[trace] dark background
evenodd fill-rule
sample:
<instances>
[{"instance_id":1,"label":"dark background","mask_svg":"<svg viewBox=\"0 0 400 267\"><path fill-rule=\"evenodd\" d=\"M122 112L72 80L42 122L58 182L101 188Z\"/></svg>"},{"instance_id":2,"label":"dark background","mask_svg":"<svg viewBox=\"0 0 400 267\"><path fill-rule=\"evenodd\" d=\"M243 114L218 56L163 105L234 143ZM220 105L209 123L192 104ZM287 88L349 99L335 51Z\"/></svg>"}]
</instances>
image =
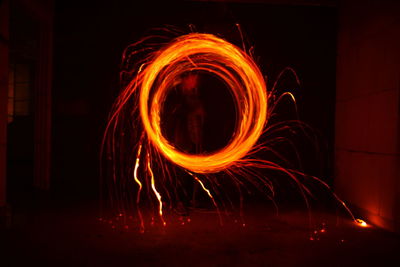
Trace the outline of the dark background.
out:
<instances>
[{"instance_id":1,"label":"dark background","mask_svg":"<svg viewBox=\"0 0 400 267\"><path fill-rule=\"evenodd\" d=\"M296 96L300 119L310 125L318 139L310 141L303 137L290 137L298 141L296 145L302 158L302 169L331 183L333 174L332 163L334 131L336 24L336 9L331 7L307 6L284 6L259 3L186 2L144 3L113 1L57 1L55 5L54 24L54 69L52 115L52 167L51 194L69 201L84 199L95 199L98 193L99 169L99 149L109 110L120 89L118 80L122 53L125 47L152 33L152 29L171 25L188 33L191 24L200 32L214 33L240 46L242 42L236 23L240 23L247 48L254 46L255 59L266 76L269 90L284 67L293 67L300 79L300 87L295 82L295 78L289 74L283 75L277 86L277 94L288 90ZM15 199L32 192L33 146L32 115L13 122L10 128L9 152L17 154L9 158L10 190L9 199ZM18 43L17 35L29 40L26 30L29 25L26 15L16 5L11 14L11 39ZM281 115L276 121L295 118L293 105L288 101L283 101L277 110ZM289 151L287 157L294 156Z\"/></svg>"},{"instance_id":2,"label":"dark background","mask_svg":"<svg viewBox=\"0 0 400 267\"><path fill-rule=\"evenodd\" d=\"M129 264L149 266L177 265L284 266L381 266L399 262L400 182L399 130L400 6L397 0L259 0L265 3L250 3L240 0L234 3L198 1L138 4L134 1L100 1L0 0L0 81L7 80L7 73L19 65L30 69L18 85L28 90L23 98L25 109L15 110L7 125L4 108L0 122L0 142L4 142L7 127L7 159L4 154L5 148L0 143L0 244L1 266L23 266L34 263L44 266L125 266ZM333 184L335 191L348 205L355 216L367 221L367 227L359 227L336 201L332 210L306 209L302 197L290 198L298 187L290 187L279 179L281 193L276 200L288 199L288 211L279 204L279 215L273 207L251 202L243 220L237 214L224 214L226 224L221 228L215 210L192 209L189 222L172 209L165 209L166 227L158 221L152 224L155 209L143 209L147 231L141 235L137 218L110 215L99 218L99 149L108 113L120 90L118 78L121 55L126 46L151 33L153 28L174 26L188 33L190 23L200 32L216 33L241 47L241 39L235 23L240 23L247 47L255 46L255 59L268 79L268 89L272 86L281 70L289 66L297 72L301 82L299 87L291 75L284 75L278 84L277 93L288 90L296 95L299 118L312 127L316 140L285 133L295 142L301 156L303 170ZM294 118L293 105L284 100L278 108L276 121ZM2 109L9 86L0 82ZM290 157L293 152L283 145L276 148ZM7 182L7 201L1 200L5 178ZM51 95L52 102L50 110L43 101ZM47 134L50 127L52 136L39 138L36 133ZM319 191L332 201L333 194ZM52 143L50 154L46 149L50 139ZM51 155L51 165L45 158ZM51 121L51 127L42 123ZM48 66L48 58L54 63Z\"/></svg>"}]
</instances>

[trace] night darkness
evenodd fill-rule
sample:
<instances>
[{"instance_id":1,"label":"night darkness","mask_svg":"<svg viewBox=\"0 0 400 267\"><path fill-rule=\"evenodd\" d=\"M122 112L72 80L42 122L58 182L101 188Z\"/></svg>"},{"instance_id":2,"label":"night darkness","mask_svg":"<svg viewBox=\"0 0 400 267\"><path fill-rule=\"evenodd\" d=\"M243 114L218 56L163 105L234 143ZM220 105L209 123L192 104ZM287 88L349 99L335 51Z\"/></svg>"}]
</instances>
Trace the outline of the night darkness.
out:
<instances>
[{"instance_id":1,"label":"night darkness","mask_svg":"<svg viewBox=\"0 0 400 267\"><path fill-rule=\"evenodd\" d=\"M295 69L301 80L301 87L296 85L293 77L286 75L280 83L279 89L292 91L298 100L301 119L312 126L319 137L324 150L322 156L304 151L311 160L321 162L308 168L316 175L322 175L330 179L333 173L331 161L333 156L335 78L336 13L333 8L265 6L261 4L190 2L184 2L179 4L161 6L153 11L151 6L132 4L79 4L79 10L73 3L55 7L59 14L55 21L55 86L60 89L54 91L55 125L54 147L59 147L55 162L59 167L54 168L61 187L70 186L74 189L82 190L83 195L92 191L97 179L98 161L98 150L110 106L119 91L118 75L122 52L125 47L150 33L152 29L172 25L188 32L189 24L193 24L200 32L208 32L220 35L240 46L241 40L235 24L239 22L242 26L246 42L255 47L256 60L264 74L268 76L268 86L271 88L280 71L289 66ZM87 179L71 179L77 169L84 172ZM66 167L64 163L73 164L74 168ZM314 149L311 143L309 149ZM314 158L321 156L321 160Z\"/></svg>"},{"instance_id":2,"label":"night darkness","mask_svg":"<svg viewBox=\"0 0 400 267\"><path fill-rule=\"evenodd\" d=\"M352 265L383 266L399 261L400 192L399 133L400 5L395 1L276 0L236 1L109 1L0 0L0 84L1 112L0 143L5 145L0 152L0 199L0 266L21 266L27 263L57 266L170 266L204 265L217 266L348 266ZM108 155L100 155L102 140L112 106L126 82L119 79L125 47L149 35L159 34L167 36L169 30L186 34L192 32L211 33L241 47L251 48L254 60L265 77L268 91L276 84L276 96L290 91L296 100L296 105L286 97L276 105L270 124L300 119L308 129L291 128L279 134L290 142L279 143L274 149L289 161L282 160L272 153L262 152L259 156L320 179L332 189L327 189L322 183L312 182L307 184L312 191L309 210L297 186L284 174L263 170L259 172L274 181L274 204L262 190L237 191L236 184L217 177L219 188L209 187L220 201L225 225L220 225L215 208L206 193L189 182L187 173L178 169L173 175L186 176L176 194L190 199L182 202L164 203L166 226L153 219L156 202L155 197L144 197L142 210L146 225L145 233L139 233L135 209L136 185L132 179L119 188L120 192L132 188L123 201L132 200L125 215L115 208L104 180L112 180ZM204 138L203 153L210 153L224 147L229 141L236 126L235 105L226 84L204 72L197 72L200 99L207 115L202 132ZM190 132L182 128L184 118L193 105L180 90L179 85L167 96L161 117L164 136L181 151L194 154L199 150L189 141ZM334 196L333 191L348 205L355 217L364 219L369 227L363 228L353 222L351 216ZM200 190L196 206L190 200L194 190ZM243 216L239 201L245 199ZM285 67L296 72L287 71L278 79ZM125 147L134 147L136 138ZM155 165L155 174L163 173Z\"/></svg>"}]
</instances>

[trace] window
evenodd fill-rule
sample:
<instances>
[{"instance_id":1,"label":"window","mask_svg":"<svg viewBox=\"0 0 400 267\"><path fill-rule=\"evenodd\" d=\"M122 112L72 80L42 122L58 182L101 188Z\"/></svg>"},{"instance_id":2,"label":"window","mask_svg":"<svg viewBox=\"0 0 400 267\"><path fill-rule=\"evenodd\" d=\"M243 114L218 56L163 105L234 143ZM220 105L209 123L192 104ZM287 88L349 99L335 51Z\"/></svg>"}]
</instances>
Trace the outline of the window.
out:
<instances>
[{"instance_id":1,"label":"window","mask_svg":"<svg viewBox=\"0 0 400 267\"><path fill-rule=\"evenodd\" d=\"M8 121L9 123L13 121L15 117L22 116L26 116L30 115L30 96L32 83L31 66L28 64L11 64L9 73L8 102Z\"/></svg>"}]
</instances>

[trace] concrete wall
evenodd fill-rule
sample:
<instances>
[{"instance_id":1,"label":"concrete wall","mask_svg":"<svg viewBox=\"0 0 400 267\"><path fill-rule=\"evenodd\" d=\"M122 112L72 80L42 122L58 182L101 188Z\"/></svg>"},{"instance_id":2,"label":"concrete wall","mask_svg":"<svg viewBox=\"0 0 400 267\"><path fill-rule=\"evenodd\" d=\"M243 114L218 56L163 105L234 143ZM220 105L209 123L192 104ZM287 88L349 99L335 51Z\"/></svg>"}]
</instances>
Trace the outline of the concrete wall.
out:
<instances>
[{"instance_id":1,"label":"concrete wall","mask_svg":"<svg viewBox=\"0 0 400 267\"><path fill-rule=\"evenodd\" d=\"M338 49L337 64L336 129L336 168L335 187L337 192L346 200L361 210L366 220L375 225L396 231L400 231L400 151L399 132L400 120L399 116L400 78L400 1L376 0L347 0L339 3Z\"/></svg>"}]
</instances>

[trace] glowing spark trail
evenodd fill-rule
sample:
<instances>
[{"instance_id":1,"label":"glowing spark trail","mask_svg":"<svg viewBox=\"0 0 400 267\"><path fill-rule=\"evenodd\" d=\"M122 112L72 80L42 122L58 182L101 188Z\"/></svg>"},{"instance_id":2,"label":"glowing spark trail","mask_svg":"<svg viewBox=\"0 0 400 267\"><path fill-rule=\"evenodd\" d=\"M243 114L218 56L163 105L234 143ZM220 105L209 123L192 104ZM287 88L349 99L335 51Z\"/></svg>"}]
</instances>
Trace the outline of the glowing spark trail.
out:
<instances>
[{"instance_id":1,"label":"glowing spark trail","mask_svg":"<svg viewBox=\"0 0 400 267\"><path fill-rule=\"evenodd\" d=\"M149 155L147 153L147 160L148 170L150 174L151 178L151 187L159 203L159 215L162 222L165 227L166 223L163 218L163 213L162 208L163 210L162 202L162 198L160 194L157 190L155 186L154 175L150 165Z\"/></svg>"},{"instance_id":2,"label":"glowing spark trail","mask_svg":"<svg viewBox=\"0 0 400 267\"><path fill-rule=\"evenodd\" d=\"M140 201L140 195L142 188L142 184L138 178L137 174L138 166L139 168L140 157L142 146L142 145L140 142L137 154L136 159L134 170L134 178L135 182L139 185L139 189L138 189L136 201L137 205L137 211L140 223L140 232L144 233L144 223L141 211L140 212L140 207L138 206Z\"/></svg>"},{"instance_id":3,"label":"glowing spark trail","mask_svg":"<svg viewBox=\"0 0 400 267\"><path fill-rule=\"evenodd\" d=\"M213 197L209 190L205 187L201 180L200 181L197 177L193 176L196 181L200 184L203 189L208 195L213 202L215 206L217 206Z\"/></svg>"},{"instance_id":4,"label":"glowing spark trail","mask_svg":"<svg viewBox=\"0 0 400 267\"><path fill-rule=\"evenodd\" d=\"M180 182L172 181L174 168L179 167L194 177L212 201L222 221L216 200L209 190L195 174L205 175L217 194L218 181L209 178L211 174L226 173L238 187L246 183L264 192L267 188L273 197L274 191L272 181L254 169L267 169L284 174L296 183L308 207L307 196L312 195L309 189L298 177L305 179L306 175L300 172L282 167L277 163L257 158L256 152L270 152L279 159L283 159L271 146L287 138L280 137L257 144L262 134L270 135L291 127L280 122L266 127L277 102L284 97L290 97L295 105L294 95L289 92L281 94L274 102L276 81L268 95L264 78L259 68L250 55L236 46L212 34L192 33L177 37L159 49L148 53L144 58L138 61L135 70L127 66L120 75L129 75L129 79L113 106L103 139L103 146L107 146L107 159L112 160L113 189L119 191L109 197L121 200L121 193L127 175L124 169L129 166L129 179L131 179L133 165L134 182L139 186L136 197L136 203L139 204L142 189L145 185L151 195L150 186L158 201L158 211L162 224L166 225L163 216L163 206L162 197L156 187L155 176L150 162L157 162L157 183L161 185L165 193L166 203L173 201L168 186L176 186ZM231 139L224 147L214 152L193 154L187 153L180 150L164 136L161 119L167 97L170 92L184 83L183 77L201 72L208 74L221 80L231 93L235 106L236 124ZM364 221L355 218L345 204L333 193L334 197L338 200L360 226L368 226ZM142 151L146 155L143 174L143 179L139 179L140 158ZM130 53L125 51L123 59L130 63L130 57L144 51L149 51L148 47ZM142 231L144 227L141 213L137 204ZM297 127L304 131L303 124L295 120ZM139 143L135 159L131 152ZM330 189L330 187L320 179L313 179ZM144 42L140 41L129 47L131 48ZM285 69L294 73L291 68ZM126 130L129 134L124 138Z\"/></svg>"},{"instance_id":5,"label":"glowing spark trail","mask_svg":"<svg viewBox=\"0 0 400 267\"><path fill-rule=\"evenodd\" d=\"M364 227L368 227L368 225L364 220L360 219L356 219L356 222L359 226Z\"/></svg>"},{"instance_id":6,"label":"glowing spark trail","mask_svg":"<svg viewBox=\"0 0 400 267\"><path fill-rule=\"evenodd\" d=\"M141 150L142 149L142 145L140 143L137 154L136 161L134 169L134 178L135 182L139 185L139 188L137 194L137 201L135 202L139 203L140 199L140 193L142 189L142 184L138 178L137 175L137 171L139 166Z\"/></svg>"},{"instance_id":7,"label":"glowing spark trail","mask_svg":"<svg viewBox=\"0 0 400 267\"><path fill-rule=\"evenodd\" d=\"M216 202L209 189L206 188L201 180L194 175L192 173L188 172L201 186L204 191L206 192L212 201L215 208L216 208L219 218L221 226L222 224L223 226L222 218L220 213L219 208Z\"/></svg>"},{"instance_id":8,"label":"glowing spark trail","mask_svg":"<svg viewBox=\"0 0 400 267\"><path fill-rule=\"evenodd\" d=\"M158 53L154 60L143 71L140 90L140 112L143 125L148 137L156 149L168 159L179 166L196 173L214 173L230 167L243 157L251 150L263 131L267 117L267 98L265 81L257 66L251 58L237 47L226 41L209 34L196 33L179 37L167 47ZM236 102L238 113L238 127L230 143L222 149L212 154L202 155L187 154L177 150L173 145L168 142L162 133L160 123L160 113L167 94L178 77L184 72L201 70L209 72L222 79L231 89ZM132 90L138 90L136 81L130 85ZM154 87L154 94L150 100L150 92ZM162 80L157 82L157 76L162 76Z\"/></svg>"}]
</instances>

